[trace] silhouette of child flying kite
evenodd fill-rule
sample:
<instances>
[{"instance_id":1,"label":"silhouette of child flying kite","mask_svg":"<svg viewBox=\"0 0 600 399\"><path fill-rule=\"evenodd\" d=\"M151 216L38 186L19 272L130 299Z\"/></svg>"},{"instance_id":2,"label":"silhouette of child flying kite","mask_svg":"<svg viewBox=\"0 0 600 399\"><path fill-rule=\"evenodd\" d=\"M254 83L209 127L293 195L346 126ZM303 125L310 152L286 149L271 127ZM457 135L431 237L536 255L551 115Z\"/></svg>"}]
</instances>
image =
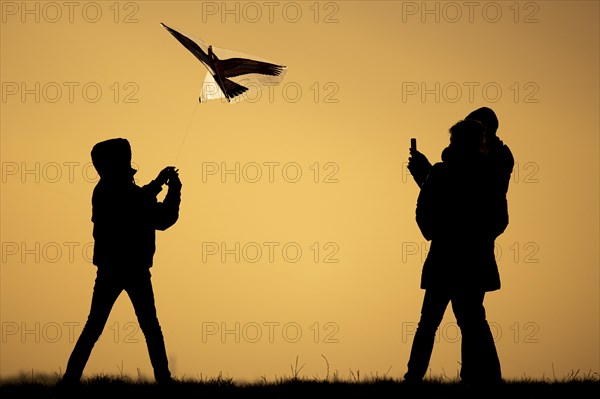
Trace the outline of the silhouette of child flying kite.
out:
<instances>
[{"instance_id":1,"label":"silhouette of child flying kite","mask_svg":"<svg viewBox=\"0 0 600 399\"><path fill-rule=\"evenodd\" d=\"M94 245L93 264L98 267L88 319L68 361L67 367L61 382L64 387L79 382L92 350L103 330L115 301L123 290L127 292L132 303L141 329L144 334L156 381L160 384L172 382L162 331L157 317L152 286L150 269L153 264L153 256L155 252L155 230L168 230L178 219L182 184L178 175L178 170L173 167L165 167L155 180L140 188L132 178L137 171L131 167L131 146L125 138L114 138L96 144L91 151L92 162L100 177L92 195L92 214ZM164 184L168 185L168 191L162 203L156 199Z\"/></svg>"}]
</instances>

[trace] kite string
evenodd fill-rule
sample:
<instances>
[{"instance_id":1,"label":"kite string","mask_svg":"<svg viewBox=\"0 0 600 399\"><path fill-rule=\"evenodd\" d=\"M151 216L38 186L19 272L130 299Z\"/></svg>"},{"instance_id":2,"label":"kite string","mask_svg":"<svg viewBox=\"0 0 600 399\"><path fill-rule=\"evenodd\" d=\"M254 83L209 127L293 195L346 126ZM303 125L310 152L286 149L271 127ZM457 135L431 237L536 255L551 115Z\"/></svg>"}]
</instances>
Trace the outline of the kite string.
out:
<instances>
[{"instance_id":1,"label":"kite string","mask_svg":"<svg viewBox=\"0 0 600 399\"><path fill-rule=\"evenodd\" d=\"M175 159L174 165L176 165L182 150L188 134L193 121L198 108L198 104L196 104L194 108L194 111L190 119L186 130L181 143Z\"/></svg>"}]
</instances>

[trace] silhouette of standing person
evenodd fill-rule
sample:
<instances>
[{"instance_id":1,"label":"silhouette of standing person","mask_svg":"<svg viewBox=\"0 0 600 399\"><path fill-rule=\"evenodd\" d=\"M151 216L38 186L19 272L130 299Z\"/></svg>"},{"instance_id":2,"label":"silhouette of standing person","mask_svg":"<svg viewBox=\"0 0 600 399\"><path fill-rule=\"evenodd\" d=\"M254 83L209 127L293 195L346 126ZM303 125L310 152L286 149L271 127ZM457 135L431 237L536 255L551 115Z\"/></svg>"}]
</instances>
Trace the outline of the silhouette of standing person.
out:
<instances>
[{"instance_id":1,"label":"silhouette of standing person","mask_svg":"<svg viewBox=\"0 0 600 399\"><path fill-rule=\"evenodd\" d=\"M485 146L485 128L479 121L468 119L459 122L450 128L450 145L442 152L442 160L431 167L421 187L416 206L416 221L424 237L431 242L430 250L423 265L420 287L425 290L420 319L414 338L408 363L408 369L403 379L408 382L420 382L425 376L433 349L436 332L450 302L462 336L461 352L462 364L460 374L463 383L502 383L500 364L483 303L486 292L500 289L500 279L494 253L494 241L505 229L508 223L508 213L506 199L499 182L495 163Z\"/></svg>"},{"instance_id":2,"label":"silhouette of standing person","mask_svg":"<svg viewBox=\"0 0 600 399\"><path fill-rule=\"evenodd\" d=\"M144 334L155 378L158 383L172 382L162 331L157 317L150 271L155 251L155 230L166 230L178 220L179 214L181 182L174 166L163 169L155 180L142 187L136 184L133 177L137 171L131 167L131 146L125 138L115 138L95 144L91 152L92 161L100 177L92 195L92 214L94 245L93 264L98 267L88 319L68 361L67 367L61 382L61 386L68 386L80 381L85 366L93 348L104 328L114 303L122 291L126 291L133 305L140 327ZM169 187L163 202L159 202L156 198L165 183Z\"/></svg>"}]
</instances>

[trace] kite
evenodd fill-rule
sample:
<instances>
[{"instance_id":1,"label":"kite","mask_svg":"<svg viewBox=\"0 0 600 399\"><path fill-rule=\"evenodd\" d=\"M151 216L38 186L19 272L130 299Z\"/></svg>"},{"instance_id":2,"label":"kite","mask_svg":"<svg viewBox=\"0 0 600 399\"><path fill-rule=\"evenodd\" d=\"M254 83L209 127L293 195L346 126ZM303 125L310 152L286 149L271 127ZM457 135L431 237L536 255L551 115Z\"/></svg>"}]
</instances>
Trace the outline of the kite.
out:
<instances>
[{"instance_id":1,"label":"kite","mask_svg":"<svg viewBox=\"0 0 600 399\"><path fill-rule=\"evenodd\" d=\"M193 39L162 23L160 24L169 32L205 66L207 71L199 101L202 103L213 99L224 98L230 103L236 100L243 100L250 90L255 88L259 89L265 86L278 84L283 78L287 70L286 66L277 64L252 56L243 56L230 50L215 48L196 38ZM224 58L229 54L236 53L230 57ZM217 50L221 56L216 55Z\"/></svg>"}]
</instances>

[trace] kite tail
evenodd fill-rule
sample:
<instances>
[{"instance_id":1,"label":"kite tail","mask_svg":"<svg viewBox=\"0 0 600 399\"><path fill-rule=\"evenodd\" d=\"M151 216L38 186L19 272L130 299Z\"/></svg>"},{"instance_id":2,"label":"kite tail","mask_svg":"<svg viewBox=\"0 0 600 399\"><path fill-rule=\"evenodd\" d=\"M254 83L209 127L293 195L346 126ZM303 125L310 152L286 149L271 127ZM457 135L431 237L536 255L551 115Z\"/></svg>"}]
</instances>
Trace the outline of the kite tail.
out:
<instances>
[{"instance_id":1,"label":"kite tail","mask_svg":"<svg viewBox=\"0 0 600 399\"><path fill-rule=\"evenodd\" d=\"M223 77L223 84L225 93L224 93L227 98L231 99L249 90L248 89L248 88Z\"/></svg>"}]
</instances>

